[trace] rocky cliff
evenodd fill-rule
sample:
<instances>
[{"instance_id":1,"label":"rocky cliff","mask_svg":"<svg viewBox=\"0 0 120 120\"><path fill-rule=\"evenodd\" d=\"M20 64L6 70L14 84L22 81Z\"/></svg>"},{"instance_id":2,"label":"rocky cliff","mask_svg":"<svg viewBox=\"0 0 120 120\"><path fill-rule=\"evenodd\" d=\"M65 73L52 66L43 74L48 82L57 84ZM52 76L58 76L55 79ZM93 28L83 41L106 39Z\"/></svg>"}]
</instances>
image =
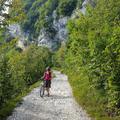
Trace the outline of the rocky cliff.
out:
<instances>
[{"instance_id":1,"label":"rocky cliff","mask_svg":"<svg viewBox=\"0 0 120 120\"><path fill-rule=\"evenodd\" d=\"M68 16L69 15L59 15L58 17L58 10L57 12L58 7L57 9L58 5L54 10L53 8L50 15L48 16L44 16L49 20L51 17L52 19L53 20L49 23L47 24L51 24L50 29L51 27L54 31L54 34L51 35L50 31L43 26L42 28L37 29L38 31L39 29L39 31L36 37L31 36L32 41L36 42L39 46L45 46L53 50L57 49L57 48L61 43L62 42L67 40L67 36L68 32L66 27L68 22L68 20L72 19L77 16L80 12L85 15L86 9L87 4L92 4L90 5L94 6L94 4L93 0L83 0L83 3L82 3L80 8L76 6L72 12L72 14ZM21 31L21 26L17 24L13 25L10 25L9 28L9 32L10 30L11 35L15 37L18 36L20 40L19 42L19 46L24 46L25 41L29 39L29 37L32 33L28 32L31 30L28 30L33 28L30 28L32 25L30 23L29 28L28 28L27 27L27 32L22 29ZM33 20L31 20L31 23L35 21L35 19L38 23L38 21L42 21L43 20L39 17L38 19L39 13L38 16L33 17L33 14L32 16ZM28 21L30 21L31 17L29 18L28 16ZM34 27L33 31L35 31L36 30ZM35 12L34 10L35 14L37 14L36 10ZM30 11L32 10L30 9L29 9ZM25 23L24 27L26 25ZM34 26L36 25L35 23ZM42 5L41 7L43 7ZM53 1L54 3L54 0Z\"/></svg>"}]
</instances>

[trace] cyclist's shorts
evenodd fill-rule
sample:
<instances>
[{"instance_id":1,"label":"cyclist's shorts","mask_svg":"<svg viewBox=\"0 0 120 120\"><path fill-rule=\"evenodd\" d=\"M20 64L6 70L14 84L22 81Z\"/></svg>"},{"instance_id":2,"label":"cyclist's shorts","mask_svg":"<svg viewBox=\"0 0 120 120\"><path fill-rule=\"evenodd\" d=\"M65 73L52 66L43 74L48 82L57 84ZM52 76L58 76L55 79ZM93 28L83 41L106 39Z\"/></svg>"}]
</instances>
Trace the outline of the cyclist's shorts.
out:
<instances>
[{"instance_id":1,"label":"cyclist's shorts","mask_svg":"<svg viewBox=\"0 0 120 120\"><path fill-rule=\"evenodd\" d=\"M45 83L44 82L45 87L51 88L51 80L46 80L44 81Z\"/></svg>"}]
</instances>

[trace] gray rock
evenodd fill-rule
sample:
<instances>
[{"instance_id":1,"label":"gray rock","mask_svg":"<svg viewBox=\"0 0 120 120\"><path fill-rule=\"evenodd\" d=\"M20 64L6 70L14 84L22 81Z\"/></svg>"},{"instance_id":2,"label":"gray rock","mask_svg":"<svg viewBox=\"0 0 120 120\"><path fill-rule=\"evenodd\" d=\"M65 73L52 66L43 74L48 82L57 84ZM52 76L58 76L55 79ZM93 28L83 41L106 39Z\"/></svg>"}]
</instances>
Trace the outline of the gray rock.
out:
<instances>
[{"instance_id":1,"label":"gray rock","mask_svg":"<svg viewBox=\"0 0 120 120\"><path fill-rule=\"evenodd\" d=\"M23 33L21 29L19 24L12 24L8 26L8 30L11 36L11 37L18 38L18 41L17 46L23 49L23 51L26 47L26 42L28 39L29 34L27 34Z\"/></svg>"}]
</instances>

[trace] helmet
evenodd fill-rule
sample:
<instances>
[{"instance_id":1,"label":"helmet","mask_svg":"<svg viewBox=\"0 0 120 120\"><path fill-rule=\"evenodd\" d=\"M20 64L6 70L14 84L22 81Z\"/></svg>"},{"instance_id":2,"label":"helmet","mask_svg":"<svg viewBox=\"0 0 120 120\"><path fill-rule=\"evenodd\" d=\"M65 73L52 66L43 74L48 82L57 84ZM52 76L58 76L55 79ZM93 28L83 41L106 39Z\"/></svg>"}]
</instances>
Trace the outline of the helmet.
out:
<instances>
[{"instance_id":1,"label":"helmet","mask_svg":"<svg viewBox=\"0 0 120 120\"><path fill-rule=\"evenodd\" d=\"M49 66L47 68L46 66L46 71L50 71L51 70Z\"/></svg>"}]
</instances>

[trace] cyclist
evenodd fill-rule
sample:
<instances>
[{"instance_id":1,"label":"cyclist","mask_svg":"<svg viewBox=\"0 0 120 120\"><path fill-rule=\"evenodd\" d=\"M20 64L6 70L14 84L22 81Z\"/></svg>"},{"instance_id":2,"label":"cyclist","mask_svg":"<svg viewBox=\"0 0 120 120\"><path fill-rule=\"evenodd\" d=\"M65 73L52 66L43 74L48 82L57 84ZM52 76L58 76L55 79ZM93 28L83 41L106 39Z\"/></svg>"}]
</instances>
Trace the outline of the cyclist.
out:
<instances>
[{"instance_id":1,"label":"cyclist","mask_svg":"<svg viewBox=\"0 0 120 120\"><path fill-rule=\"evenodd\" d=\"M52 76L51 75L51 71L50 67L47 67L45 72L44 73L44 77L43 75L44 81L44 86L45 84L44 88L45 87L48 94L48 98L50 95L51 82Z\"/></svg>"}]
</instances>

